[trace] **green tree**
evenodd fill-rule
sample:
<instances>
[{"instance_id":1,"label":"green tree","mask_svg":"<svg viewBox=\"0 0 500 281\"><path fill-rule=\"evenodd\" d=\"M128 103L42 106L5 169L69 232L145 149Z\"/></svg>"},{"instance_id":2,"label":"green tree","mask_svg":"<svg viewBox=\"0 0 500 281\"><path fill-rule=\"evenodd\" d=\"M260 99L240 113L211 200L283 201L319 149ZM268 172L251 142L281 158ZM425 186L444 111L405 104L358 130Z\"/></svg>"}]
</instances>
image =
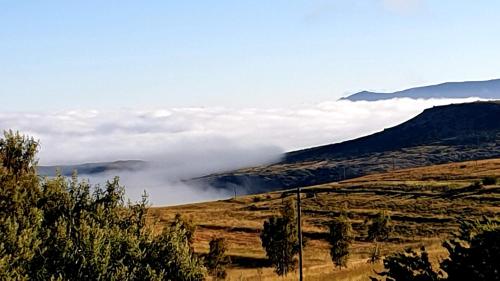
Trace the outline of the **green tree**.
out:
<instances>
[{"instance_id":1,"label":"green tree","mask_svg":"<svg viewBox=\"0 0 500 281\"><path fill-rule=\"evenodd\" d=\"M208 269L210 274L217 280L223 280L227 277L226 268L231 262L230 257L226 255L227 247L227 243L225 238L219 237L217 238L212 238L209 244L209 252L206 257L206 266Z\"/></svg>"},{"instance_id":2,"label":"green tree","mask_svg":"<svg viewBox=\"0 0 500 281\"><path fill-rule=\"evenodd\" d=\"M36 173L38 143L32 139L10 131L4 133L4 138L0 140L0 280L177 280L194 281L203 280L205 270L199 259L192 253L186 231L177 224L166 226L161 235L154 235L153 230L146 225L147 197L136 203L124 202L124 187L119 184L118 178L109 181L103 186L90 186L87 182L78 180L76 174L69 180L59 175L51 179L40 179Z\"/></svg>"},{"instance_id":3,"label":"green tree","mask_svg":"<svg viewBox=\"0 0 500 281\"><path fill-rule=\"evenodd\" d=\"M196 230L196 226L191 219L187 218L183 216L179 213L177 213L174 218L172 225L177 225L182 229L185 231L187 238L192 248L192 245L194 241L194 235Z\"/></svg>"},{"instance_id":4,"label":"green tree","mask_svg":"<svg viewBox=\"0 0 500 281\"><path fill-rule=\"evenodd\" d=\"M453 239L445 241L443 245L449 252L448 258L442 261L440 265L440 269L436 272L430 264L428 254L423 247L420 254L408 248L404 253L397 253L387 257L384 261L385 271L377 274L386 278L385 280L393 281L406 280L425 281L446 280L450 281L473 280L477 281L496 280L500 280L500 232L500 226L496 223L488 219L484 219L481 221L462 221L460 225L460 230ZM372 276L371 280L379 280Z\"/></svg>"},{"instance_id":5,"label":"green tree","mask_svg":"<svg viewBox=\"0 0 500 281\"><path fill-rule=\"evenodd\" d=\"M368 228L368 241L383 241L388 239L393 229L390 216L386 211L383 211L378 213L376 217L372 219L371 223Z\"/></svg>"},{"instance_id":6,"label":"green tree","mask_svg":"<svg viewBox=\"0 0 500 281\"><path fill-rule=\"evenodd\" d=\"M346 216L341 216L337 218L330 223L329 228L328 239L327 239L331 246L330 253L332 260L336 266L341 267L347 267L347 265L349 254L349 248L354 238L352 227Z\"/></svg>"},{"instance_id":7,"label":"green tree","mask_svg":"<svg viewBox=\"0 0 500 281\"><path fill-rule=\"evenodd\" d=\"M449 257L441 263L442 269L447 272L449 281L468 280L475 280L479 281L494 280L500 280L500 225L486 218L481 221L462 221L460 231L455 238L446 241L442 244L449 251Z\"/></svg>"},{"instance_id":8,"label":"green tree","mask_svg":"<svg viewBox=\"0 0 500 281\"><path fill-rule=\"evenodd\" d=\"M281 212L281 216L274 216L265 221L263 227L260 237L267 256L270 262L274 265L276 273L281 276L285 275L296 268L297 261L296 256L299 251L298 226L297 223L297 212L295 204L293 200L286 200Z\"/></svg>"},{"instance_id":9,"label":"green tree","mask_svg":"<svg viewBox=\"0 0 500 281\"><path fill-rule=\"evenodd\" d=\"M440 274L436 273L433 269L426 251L423 246L420 253L416 252L410 248L407 248L403 253L396 253L385 258L384 263L385 271L378 273L378 275L385 277L387 281L436 281L440 280ZM371 276L371 280L375 281L380 280Z\"/></svg>"}]
</instances>

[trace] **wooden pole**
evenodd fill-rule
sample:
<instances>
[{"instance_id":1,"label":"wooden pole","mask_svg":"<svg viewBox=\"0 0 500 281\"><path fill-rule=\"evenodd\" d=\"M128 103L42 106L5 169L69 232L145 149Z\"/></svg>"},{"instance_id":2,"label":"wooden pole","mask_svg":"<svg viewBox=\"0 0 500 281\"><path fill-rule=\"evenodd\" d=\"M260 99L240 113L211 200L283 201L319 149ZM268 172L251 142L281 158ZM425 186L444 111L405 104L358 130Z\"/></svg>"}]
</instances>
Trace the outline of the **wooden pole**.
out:
<instances>
[{"instance_id":1,"label":"wooden pole","mask_svg":"<svg viewBox=\"0 0 500 281\"><path fill-rule=\"evenodd\" d=\"M303 243L302 239L301 220L301 200L300 187L297 187L297 211L298 215L297 216L298 224L298 228L299 248L299 281L303 281L303 251L302 247Z\"/></svg>"}]
</instances>

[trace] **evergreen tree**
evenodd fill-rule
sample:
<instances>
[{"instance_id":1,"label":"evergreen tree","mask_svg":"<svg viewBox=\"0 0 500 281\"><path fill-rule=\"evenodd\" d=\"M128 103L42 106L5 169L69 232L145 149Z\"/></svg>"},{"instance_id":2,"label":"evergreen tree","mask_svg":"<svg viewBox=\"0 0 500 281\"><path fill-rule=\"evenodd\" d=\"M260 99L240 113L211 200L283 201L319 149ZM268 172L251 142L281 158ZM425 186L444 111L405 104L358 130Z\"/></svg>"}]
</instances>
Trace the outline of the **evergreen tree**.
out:
<instances>
[{"instance_id":1,"label":"evergreen tree","mask_svg":"<svg viewBox=\"0 0 500 281\"><path fill-rule=\"evenodd\" d=\"M383 211L378 213L376 217L374 218L369 226L368 231L368 241L383 241L388 239L393 229L390 217L386 211Z\"/></svg>"},{"instance_id":2,"label":"evergreen tree","mask_svg":"<svg viewBox=\"0 0 500 281\"><path fill-rule=\"evenodd\" d=\"M261 235L262 245L266 251L267 256L270 261L275 267L275 271L278 275L282 276L287 274L295 269L297 260L295 256L298 254L299 250L298 228L297 221L297 212L295 204L293 200L286 200L281 212L281 216L274 216L265 221Z\"/></svg>"},{"instance_id":3,"label":"evergreen tree","mask_svg":"<svg viewBox=\"0 0 500 281\"><path fill-rule=\"evenodd\" d=\"M352 227L348 220L346 216L340 216L340 217L331 222L329 226L328 241L331 247L330 253L332 260L336 266L341 267L347 267L347 263L349 255L349 248L353 240L354 240Z\"/></svg>"}]
</instances>

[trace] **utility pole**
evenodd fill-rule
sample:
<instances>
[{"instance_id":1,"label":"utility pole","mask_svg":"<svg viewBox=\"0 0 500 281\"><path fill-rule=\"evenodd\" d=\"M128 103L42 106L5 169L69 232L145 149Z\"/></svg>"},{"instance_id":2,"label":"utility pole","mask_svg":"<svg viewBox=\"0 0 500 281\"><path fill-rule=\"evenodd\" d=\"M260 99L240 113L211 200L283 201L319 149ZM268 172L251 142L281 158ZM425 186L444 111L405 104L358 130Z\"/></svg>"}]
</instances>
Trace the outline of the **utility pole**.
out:
<instances>
[{"instance_id":1,"label":"utility pole","mask_svg":"<svg viewBox=\"0 0 500 281\"><path fill-rule=\"evenodd\" d=\"M301 220L301 198L300 187L297 187L297 209L298 217L297 215L298 224L298 228L299 248L299 281L303 281L303 251L302 247L303 243L302 239Z\"/></svg>"}]
</instances>

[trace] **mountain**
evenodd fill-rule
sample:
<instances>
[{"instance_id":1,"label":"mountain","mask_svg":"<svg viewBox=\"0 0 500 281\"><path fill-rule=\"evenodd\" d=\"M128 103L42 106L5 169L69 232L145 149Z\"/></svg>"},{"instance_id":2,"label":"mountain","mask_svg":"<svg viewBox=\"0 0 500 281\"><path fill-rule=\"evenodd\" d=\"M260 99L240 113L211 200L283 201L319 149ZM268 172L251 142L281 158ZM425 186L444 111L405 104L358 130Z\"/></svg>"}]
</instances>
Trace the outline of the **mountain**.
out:
<instances>
[{"instance_id":1,"label":"mountain","mask_svg":"<svg viewBox=\"0 0 500 281\"><path fill-rule=\"evenodd\" d=\"M107 162L95 163L89 163L73 165L44 166L38 166L38 174L42 176L55 176L58 170L60 171L63 176L72 176L73 171L77 171L79 175L89 175L102 173L109 172L136 171L144 168L147 166L147 162L142 161L138 160L128 160L124 161Z\"/></svg>"},{"instance_id":2,"label":"mountain","mask_svg":"<svg viewBox=\"0 0 500 281\"><path fill-rule=\"evenodd\" d=\"M342 98L342 100L359 101L373 101L390 99L395 98L410 98L419 99L442 98L458 98L477 97L485 99L500 99L500 79L494 79L496 80L457 82L451 82L428 86L413 88L408 89L391 93L383 93L364 91Z\"/></svg>"},{"instance_id":3,"label":"mountain","mask_svg":"<svg viewBox=\"0 0 500 281\"><path fill-rule=\"evenodd\" d=\"M215 174L195 179L193 181L210 185L217 188L240 188L242 193L254 193L303 186L307 186L342 180L359 176L398 169L471 160L494 158L500 157L500 102L473 102L475 103L456 104L434 107L426 110L417 116L399 125L368 136L340 143L311 148L287 153L281 162L270 165L237 170L231 172Z\"/></svg>"}]
</instances>

